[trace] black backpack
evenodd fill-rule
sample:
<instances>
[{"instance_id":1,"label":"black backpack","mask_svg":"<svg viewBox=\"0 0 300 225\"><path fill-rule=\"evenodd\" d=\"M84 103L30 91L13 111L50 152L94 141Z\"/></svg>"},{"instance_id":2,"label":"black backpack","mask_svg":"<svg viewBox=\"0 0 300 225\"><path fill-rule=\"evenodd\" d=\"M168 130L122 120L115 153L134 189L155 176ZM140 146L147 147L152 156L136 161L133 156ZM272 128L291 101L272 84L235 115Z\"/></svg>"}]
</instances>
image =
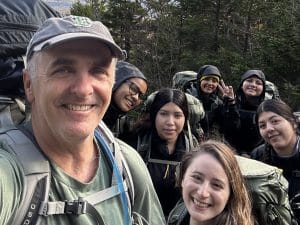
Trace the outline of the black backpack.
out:
<instances>
[{"instance_id":1,"label":"black backpack","mask_svg":"<svg viewBox=\"0 0 300 225\"><path fill-rule=\"evenodd\" d=\"M16 57L20 56L25 55L27 46L31 38L35 32L46 19L52 17L60 17L59 13L52 8L43 1L41 0L0 0L0 42L1 46L0 51L0 57Z\"/></svg>"},{"instance_id":2,"label":"black backpack","mask_svg":"<svg viewBox=\"0 0 300 225\"><path fill-rule=\"evenodd\" d=\"M27 46L31 38L35 32L46 19L52 17L60 17L59 13L53 9L42 0L1 0L0 3L0 66L0 127L4 127L8 124L19 124L26 120L25 105L25 99L22 75L24 64L23 56L25 55Z\"/></svg>"}]
</instances>

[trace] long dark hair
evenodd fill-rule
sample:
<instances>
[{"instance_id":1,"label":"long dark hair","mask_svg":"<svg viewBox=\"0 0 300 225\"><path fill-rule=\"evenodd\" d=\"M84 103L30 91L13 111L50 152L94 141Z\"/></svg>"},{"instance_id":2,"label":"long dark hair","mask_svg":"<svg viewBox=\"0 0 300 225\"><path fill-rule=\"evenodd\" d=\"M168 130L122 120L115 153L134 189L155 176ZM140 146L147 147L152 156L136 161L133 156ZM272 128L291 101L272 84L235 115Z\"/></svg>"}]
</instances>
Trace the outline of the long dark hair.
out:
<instances>
[{"instance_id":1,"label":"long dark hair","mask_svg":"<svg viewBox=\"0 0 300 225\"><path fill-rule=\"evenodd\" d=\"M178 89L167 88L163 88L156 92L151 94L148 98L146 102L145 101L144 111L134 127L135 131L138 132L142 132L146 131L150 128L154 128L155 126L155 122L156 116L159 110L166 104L171 102L177 105L182 111L185 117L185 128L187 125L187 121L189 117L189 114L187 98L185 93Z\"/></svg>"}]
</instances>

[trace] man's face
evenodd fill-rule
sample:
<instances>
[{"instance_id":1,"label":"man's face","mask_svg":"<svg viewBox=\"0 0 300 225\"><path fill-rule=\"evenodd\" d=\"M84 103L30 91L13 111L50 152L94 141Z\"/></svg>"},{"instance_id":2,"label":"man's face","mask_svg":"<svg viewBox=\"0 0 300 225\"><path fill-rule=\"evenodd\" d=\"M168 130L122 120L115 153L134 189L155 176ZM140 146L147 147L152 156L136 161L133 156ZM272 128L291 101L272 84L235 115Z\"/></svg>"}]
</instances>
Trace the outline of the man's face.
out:
<instances>
[{"instance_id":1,"label":"man's face","mask_svg":"<svg viewBox=\"0 0 300 225\"><path fill-rule=\"evenodd\" d=\"M81 139L93 134L94 129L98 125L109 105L114 78L115 68L115 62L112 57L110 49L105 45L93 40L76 40L52 48L41 53L36 56L36 63L38 63L34 77L30 79L29 74L25 72L24 81L27 98L31 104L33 125L40 131L45 134L49 133L58 138L77 138Z\"/></svg>"}]
</instances>

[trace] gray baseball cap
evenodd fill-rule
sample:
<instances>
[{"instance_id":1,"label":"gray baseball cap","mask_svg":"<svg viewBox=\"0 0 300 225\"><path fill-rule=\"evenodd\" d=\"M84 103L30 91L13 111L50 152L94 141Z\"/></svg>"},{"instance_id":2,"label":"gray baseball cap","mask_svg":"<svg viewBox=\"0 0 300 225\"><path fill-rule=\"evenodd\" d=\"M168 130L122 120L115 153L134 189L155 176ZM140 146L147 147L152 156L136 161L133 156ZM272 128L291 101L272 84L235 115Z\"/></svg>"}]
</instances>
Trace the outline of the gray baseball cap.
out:
<instances>
[{"instance_id":1,"label":"gray baseball cap","mask_svg":"<svg viewBox=\"0 0 300 225\"><path fill-rule=\"evenodd\" d=\"M115 43L107 27L102 23L98 21L93 21L86 17L74 16L67 16L62 18L50 18L45 21L33 36L27 48L26 59L28 60L32 57L33 53L49 48L61 43L72 40L79 39L93 39L98 40L102 42L108 46L116 57L120 59L124 59L125 55L123 50Z\"/></svg>"}]
</instances>

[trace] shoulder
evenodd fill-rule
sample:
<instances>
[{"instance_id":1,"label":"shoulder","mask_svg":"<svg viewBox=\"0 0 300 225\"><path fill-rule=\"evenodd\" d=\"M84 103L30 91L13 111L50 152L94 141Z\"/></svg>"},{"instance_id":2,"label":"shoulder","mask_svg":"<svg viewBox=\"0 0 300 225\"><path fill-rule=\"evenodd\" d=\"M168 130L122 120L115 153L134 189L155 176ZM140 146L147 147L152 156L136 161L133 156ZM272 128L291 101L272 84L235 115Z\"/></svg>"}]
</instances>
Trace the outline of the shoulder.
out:
<instances>
[{"instance_id":1,"label":"shoulder","mask_svg":"<svg viewBox=\"0 0 300 225\"><path fill-rule=\"evenodd\" d=\"M141 215L150 224L156 225L165 224L163 213L156 193L153 186L151 178L145 163L135 149L134 149L122 141L118 139L116 139L121 149L122 154L128 166L129 172L132 178L134 190L134 201L133 210L137 215Z\"/></svg>"},{"instance_id":2,"label":"shoulder","mask_svg":"<svg viewBox=\"0 0 300 225\"><path fill-rule=\"evenodd\" d=\"M263 154L266 148L266 146L267 145L263 144L259 146L254 149L251 153L251 157L252 159L261 160L263 156Z\"/></svg>"},{"instance_id":3,"label":"shoulder","mask_svg":"<svg viewBox=\"0 0 300 225\"><path fill-rule=\"evenodd\" d=\"M13 215L21 201L22 197L23 184L24 180L24 175L23 170L20 164L16 158L11 154L4 150L2 145L0 148L0 191L1 189L0 196L1 201L0 204L0 224L6 224L13 216ZM5 206L1 204L5 204Z\"/></svg>"},{"instance_id":4,"label":"shoulder","mask_svg":"<svg viewBox=\"0 0 300 225\"><path fill-rule=\"evenodd\" d=\"M128 165L131 173L133 177L138 176L138 177L141 176L147 175L147 168L143 160L137 151L133 148L121 140L116 138L118 144L119 144L122 154Z\"/></svg>"}]
</instances>

